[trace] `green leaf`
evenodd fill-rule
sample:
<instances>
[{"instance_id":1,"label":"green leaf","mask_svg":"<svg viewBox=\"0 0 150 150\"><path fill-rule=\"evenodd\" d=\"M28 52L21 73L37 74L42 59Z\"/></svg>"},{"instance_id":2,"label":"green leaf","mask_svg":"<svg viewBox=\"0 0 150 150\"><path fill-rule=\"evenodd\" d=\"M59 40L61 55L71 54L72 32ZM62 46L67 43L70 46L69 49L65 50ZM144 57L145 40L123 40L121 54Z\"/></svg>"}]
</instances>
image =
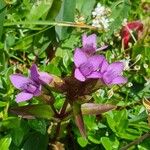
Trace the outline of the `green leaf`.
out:
<instances>
[{"instance_id":1,"label":"green leaf","mask_svg":"<svg viewBox=\"0 0 150 150\"><path fill-rule=\"evenodd\" d=\"M130 5L130 1L128 0L119 0L121 1L114 2L111 9L112 9L112 15L109 17L114 19L110 25L108 33L104 34L104 38L106 35L108 39L109 37L110 39L111 35L115 32L113 31L117 31L122 27L122 23L124 19L128 17L131 7Z\"/></svg>"},{"instance_id":2,"label":"green leaf","mask_svg":"<svg viewBox=\"0 0 150 150\"><path fill-rule=\"evenodd\" d=\"M88 136L88 140L89 140L95 144L101 144L100 138L99 140L92 136Z\"/></svg>"},{"instance_id":3,"label":"green leaf","mask_svg":"<svg viewBox=\"0 0 150 150\"><path fill-rule=\"evenodd\" d=\"M5 107L7 104L7 102L4 102L0 101L0 107Z\"/></svg>"},{"instance_id":4,"label":"green leaf","mask_svg":"<svg viewBox=\"0 0 150 150\"><path fill-rule=\"evenodd\" d=\"M107 137L102 137L101 140L102 144L106 150L112 150L113 149L112 144L109 138Z\"/></svg>"},{"instance_id":5,"label":"green leaf","mask_svg":"<svg viewBox=\"0 0 150 150\"><path fill-rule=\"evenodd\" d=\"M113 132L116 132L116 126L115 128L116 124L116 123L114 119L113 120L113 116L109 115L107 115L106 120L107 118L107 122L109 126Z\"/></svg>"},{"instance_id":6,"label":"green leaf","mask_svg":"<svg viewBox=\"0 0 150 150\"><path fill-rule=\"evenodd\" d=\"M17 146L19 146L20 145L22 141L24 136L24 132L22 128L14 128L11 132L12 138L12 142Z\"/></svg>"},{"instance_id":7,"label":"green leaf","mask_svg":"<svg viewBox=\"0 0 150 150\"><path fill-rule=\"evenodd\" d=\"M119 145L119 141L118 140L115 136L111 135L108 137L101 137L101 140L102 144L106 150L118 150Z\"/></svg>"},{"instance_id":8,"label":"green leaf","mask_svg":"<svg viewBox=\"0 0 150 150\"><path fill-rule=\"evenodd\" d=\"M11 143L12 139L10 135L8 135L0 139L0 150L9 150L9 147Z\"/></svg>"},{"instance_id":9,"label":"green leaf","mask_svg":"<svg viewBox=\"0 0 150 150\"><path fill-rule=\"evenodd\" d=\"M41 104L37 104L39 105L24 106L19 107L15 108L11 108L10 111L15 114L20 115L24 118L33 118L31 119L38 117L36 118L41 118L50 119L54 116L54 112L53 111L49 105Z\"/></svg>"},{"instance_id":10,"label":"green leaf","mask_svg":"<svg viewBox=\"0 0 150 150\"><path fill-rule=\"evenodd\" d=\"M76 4L77 2L76 7L77 8L81 15L82 16L86 19L92 16L90 15L93 13L91 13L94 8L94 6L96 2L96 0L75 0L77 1Z\"/></svg>"},{"instance_id":11,"label":"green leaf","mask_svg":"<svg viewBox=\"0 0 150 150\"><path fill-rule=\"evenodd\" d=\"M4 1L5 0L0 0L0 41L1 39L1 38L3 30L3 25L6 13L6 5Z\"/></svg>"},{"instance_id":12,"label":"green leaf","mask_svg":"<svg viewBox=\"0 0 150 150\"><path fill-rule=\"evenodd\" d=\"M74 17L75 11L76 0L64 0L61 7L60 11L57 17L56 16L56 21L65 21L72 22L74 21ZM67 31L67 27L57 27L55 28L59 38L61 40L65 39L66 37L66 36L70 35L68 34L69 32Z\"/></svg>"},{"instance_id":13,"label":"green leaf","mask_svg":"<svg viewBox=\"0 0 150 150\"><path fill-rule=\"evenodd\" d=\"M77 140L81 147L87 147L85 146L89 143L88 142L85 138L81 137L78 137Z\"/></svg>"},{"instance_id":14,"label":"green leaf","mask_svg":"<svg viewBox=\"0 0 150 150\"><path fill-rule=\"evenodd\" d=\"M55 18L58 14L61 7L62 1L60 0L53 0L52 6L51 7L48 12L46 19L47 20L54 20Z\"/></svg>"},{"instance_id":15,"label":"green leaf","mask_svg":"<svg viewBox=\"0 0 150 150\"><path fill-rule=\"evenodd\" d=\"M29 126L39 132L44 135L46 134L46 124L45 120L40 120L34 119L36 120L29 120L28 122Z\"/></svg>"},{"instance_id":16,"label":"green leaf","mask_svg":"<svg viewBox=\"0 0 150 150\"><path fill-rule=\"evenodd\" d=\"M8 117L8 118L3 120L2 123L2 127L6 128L7 129L17 128L20 127L20 118L14 117Z\"/></svg>"},{"instance_id":17,"label":"green leaf","mask_svg":"<svg viewBox=\"0 0 150 150\"><path fill-rule=\"evenodd\" d=\"M47 150L48 142L48 136L47 135L43 135L36 133L32 133L28 135L27 139L24 144L23 146L23 150Z\"/></svg>"},{"instance_id":18,"label":"green leaf","mask_svg":"<svg viewBox=\"0 0 150 150\"><path fill-rule=\"evenodd\" d=\"M53 0L47 0L45 1L41 1L37 4L35 3L32 7L30 12L28 16L27 15L27 20L33 20L31 21L36 20L37 20L41 18L44 14L46 14L51 7L53 2Z\"/></svg>"}]
</instances>

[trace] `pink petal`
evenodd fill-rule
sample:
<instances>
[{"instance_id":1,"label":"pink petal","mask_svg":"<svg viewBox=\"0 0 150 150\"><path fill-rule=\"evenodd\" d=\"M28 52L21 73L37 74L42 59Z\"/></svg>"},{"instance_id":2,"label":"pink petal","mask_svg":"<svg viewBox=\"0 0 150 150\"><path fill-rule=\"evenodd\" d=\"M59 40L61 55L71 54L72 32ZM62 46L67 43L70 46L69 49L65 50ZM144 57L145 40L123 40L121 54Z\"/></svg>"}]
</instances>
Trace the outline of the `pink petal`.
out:
<instances>
[{"instance_id":1,"label":"pink petal","mask_svg":"<svg viewBox=\"0 0 150 150\"><path fill-rule=\"evenodd\" d=\"M87 76L87 78L91 78L98 79L102 77L102 76L100 72L95 72L91 73L91 74Z\"/></svg>"},{"instance_id":2,"label":"pink petal","mask_svg":"<svg viewBox=\"0 0 150 150\"><path fill-rule=\"evenodd\" d=\"M30 99L33 97L33 94L24 92L22 92L17 95L16 96L16 101L17 103L29 100Z\"/></svg>"},{"instance_id":3,"label":"pink petal","mask_svg":"<svg viewBox=\"0 0 150 150\"><path fill-rule=\"evenodd\" d=\"M42 89L41 85L40 85L33 94L35 96L39 96L41 93L41 87Z\"/></svg>"},{"instance_id":4,"label":"pink petal","mask_svg":"<svg viewBox=\"0 0 150 150\"><path fill-rule=\"evenodd\" d=\"M82 74L79 69L75 69L75 78L79 80L80 81L85 81L85 78Z\"/></svg>"},{"instance_id":5,"label":"pink petal","mask_svg":"<svg viewBox=\"0 0 150 150\"><path fill-rule=\"evenodd\" d=\"M33 64L30 69L30 73L31 77L34 81L38 81L39 77L39 74L38 69L36 65L37 64Z\"/></svg>"},{"instance_id":6,"label":"pink petal","mask_svg":"<svg viewBox=\"0 0 150 150\"><path fill-rule=\"evenodd\" d=\"M101 73L105 72L107 69L109 65L106 59L104 58L102 63L101 70L100 68Z\"/></svg>"},{"instance_id":7,"label":"pink petal","mask_svg":"<svg viewBox=\"0 0 150 150\"><path fill-rule=\"evenodd\" d=\"M82 43L83 47L90 46L94 48L96 50L97 45L96 44L96 34L91 34L93 35L86 36L86 35L85 33L82 37Z\"/></svg>"},{"instance_id":8,"label":"pink petal","mask_svg":"<svg viewBox=\"0 0 150 150\"><path fill-rule=\"evenodd\" d=\"M39 72L39 80L40 80L48 84L52 82L53 79L52 76L45 72Z\"/></svg>"},{"instance_id":9,"label":"pink petal","mask_svg":"<svg viewBox=\"0 0 150 150\"><path fill-rule=\"evenodd\" d=\"M87 57L86 53L85 53L81 50L78 48L75 50L74 57L74 62L76 66L77 67L78 67L82 64L87 61Z\"/></svg>"},{"instance_id":10,"label":"pink petal","mask_svg":"<svg viewBox=\"0 0 150 150\"><path fill-rule=\"evenodd\" d=\"M24 75L18 74L14 74L10 76L10 79L13 85L18 89L22 89L23 86L28 83L32 82L33 81L28 78L23 76Z\"/></svg>"},{"instance_id":11,"label":"pink petal","mask_svg":"<svg viewBox=\"0 0 150 150\"><path fill-rule=\"evenodd\" d=\"M114 75L121 75L121 74L123 70L124 66L122 62L115 62L111 64L110 64L107 69L107 72L111 71L111 73L112 71Z\"/></svg>"},{"instance_id":12,"label":"pink petal","mask_svg":"<svg viewBox=\"0 0 150 150\"><path fill-rule=\"evenodd\" d=\"M104 59L104 56L100 55L96 55L94 56L93 56L88 59L89 63L91 63L92 64L95 71L98 69L100 69L100 67Z\"/></svg>"},{"instance_id":13,"label":"pink petal","mask_svg":"<svg viewBox=\"0 0 150 150\"><path fill-rule=\"evenodd\" d=\"M112 84L123 84L127 82L127 79L121 76L119 76L114 79L113 80L111 83Z\"/></svg>"}]
</instances>

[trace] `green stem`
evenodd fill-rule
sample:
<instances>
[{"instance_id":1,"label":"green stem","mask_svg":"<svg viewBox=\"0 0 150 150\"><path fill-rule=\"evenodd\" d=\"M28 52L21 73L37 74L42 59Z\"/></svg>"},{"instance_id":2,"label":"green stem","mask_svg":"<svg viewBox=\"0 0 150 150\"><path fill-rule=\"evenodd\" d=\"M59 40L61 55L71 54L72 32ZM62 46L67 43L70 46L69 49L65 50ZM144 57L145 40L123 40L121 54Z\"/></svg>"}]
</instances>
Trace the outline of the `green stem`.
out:
<instances>
[{"instance_id":1,"label":"green stem","mask_svg":"<svg viewBox=\"0 0 150 150\"><path fill-rule=\"evenodd\" d=\"M68 105L68 101L66 100L65 100L61 110L60 113L61 116L65 114L66 109Z\"/></svg>"},{"instance_id":2,"label":"green stem","mask_svg":"<svg viewBox=\"0 0 150 150\"><path fill-rule=\"evenodd\" d=\"M74 22L57 22L43 21L33 21L35 22L31 21L21 21L19 22L12 22L10 23L8 22L4 24L5 27L17 25L44 25L59 26L71 27L86 28L94 30L97 30L97 28L90 25L76 23Z\"/></svg>"}]
</instances>

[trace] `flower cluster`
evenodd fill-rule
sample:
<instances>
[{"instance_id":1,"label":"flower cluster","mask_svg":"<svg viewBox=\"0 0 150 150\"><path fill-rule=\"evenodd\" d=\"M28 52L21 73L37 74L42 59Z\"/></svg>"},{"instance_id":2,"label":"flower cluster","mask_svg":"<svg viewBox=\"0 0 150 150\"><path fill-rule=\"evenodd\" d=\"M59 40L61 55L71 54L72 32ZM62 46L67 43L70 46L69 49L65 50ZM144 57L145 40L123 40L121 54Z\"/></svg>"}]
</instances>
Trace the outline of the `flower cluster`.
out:
<instances>
[{"instance_id":1,"label":"flower cluster","mask_svg":"<svg viewBox=\"0 0 150 150\"><path fill-rule=\"evenodd\" d=\"M116 62L109 64L106 59L103 55L96 54L97 51L103 50L107 48L107 45L97 48L96 37L95 33L89 36L88 37L85 33L82 37L82 48L77 48L75 49L74 58L74 62L75 66L74 77L76 78L69 77L69 79L68 80L62 79L64 82L60 84L60 86L55 84L57 89L55 90L65 92L67 96L72 98L73 97L84 95L83 93L91 93L91 91L95 91L94 88L95 84L94 80L88 80L89 79L94 79L98 80L104 85L109 85L126 83L127 79L122 76L122 74L124 67L123 62ZM42 86L46 86L50 83L55 80L52 76L45 72L39 72L36 65L34 64L33 64L30 70L30 74L28 78L20 74L14 74L10 76L10 79L12 83L17 89L21 90L21 93L17 94L16 97L16 101L19 102L30 100L33 96L40 96L42 92ZM92 84L94 83L93 89L88 90L87 92L88 86L88 84ZM78 89L77 92L76 94L75 89ZM84 91L80 90L82 87ZM79 91L83 91L80 93Z\"/></svg>"},{"instance_id":2,"label":"flower cluster","mask_svg":"<svg viewBox=\"0 0 150 150\"><path fill-rule=\"evenodd\" d=\"M97 35L93 34L89 36L83 35L82 39L82 43L83 47L81 48L76 48L74 55L75 70L74 74L75 78L82 82L88 79L98 79L102 80L105 84L110 85L115 84L119 84L126 83L127 81L127 79L122 76L122 72L124 68L124 66L122 62L115 62L111 64L109 64L103 55L98 55L97 56L96 51L104 49L104 47L97 49L96 42L96 36Z\"/></svg>"},{"instance_id":3,"label":"flower cluster","mask_svg":"<svg viewBox=\"0 0 150 150\"><path fill-rule=\"evenodd\" d=\"M135 40L140 38L141 34L143 31L143 25L141 21L134 21L132 22L128 22L130 23L125 22L124 25L124 26L121 31L122 43L123 41L124 48L128 48L129 42L131 42L133 38L134 42Z\"/></svg>"},{"instance_id":4,"label":"flower cluster","mask_svg":"<svg viewBox=\"0 0 150 150\"><path fill-rule=\"evenodd\" d=\"M110 13L110 9L107 8L103 6L102 6L99 2L96 7L92 13L93 18L92 22L92 26L94 26L104 30L108 30L109 26L109 24L111 21L109 18Z\"/></svg>"},{"instance_id":5,"label":"flower cluster","mask_svg":"<svg viewBox=\"0 0 150 150\"><path fill-rule=\"evenodd\" d=\"M42 86L43 84L47 84L51 83L53 79L52 80L52 76L45 72L38 72L37 67L35 64L33 64L30 70L30 76L28 77L23 76L22 74L14 74L10 76L10 79L12 83L17 89L21 90L21 94L20 92L17 96L16 94L16 102L20 102L29 100L30 99L34 96L39 96L41 93Z\"/></svg>"}]
</instances>

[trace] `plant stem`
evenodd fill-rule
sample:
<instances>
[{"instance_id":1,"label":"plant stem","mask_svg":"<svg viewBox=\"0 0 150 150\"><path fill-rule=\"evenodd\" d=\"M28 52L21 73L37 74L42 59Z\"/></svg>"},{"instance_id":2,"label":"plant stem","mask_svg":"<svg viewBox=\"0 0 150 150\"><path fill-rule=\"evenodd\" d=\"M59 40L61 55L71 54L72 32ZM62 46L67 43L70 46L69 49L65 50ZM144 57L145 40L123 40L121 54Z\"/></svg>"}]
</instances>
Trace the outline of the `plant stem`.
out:
<instances>
[{"instance_id":1,"label":"plant stem","mask_svg":"<svg viewBox=\"0 0 150 150\"><path fill-rule=\"evenodd\" d=\"M72 27L85 28L95 30L99 29L90 25L82 24L74 22L57 22L43 21L33 21L35 22L29 21L21 21L19 22L12 22L8 23L8 22L4 24L5 27L17 25L44 25L59 26Z\"/></svg>"},{"instance_id":2,"label":"plant stem","mask_svg":"<svg viewBox=\"0 0 150 150\"><path fill-rule=\"evenodd\" d=\"M127 145L121 148L120 150L126 150L130 148L131 146L136 145L140 143L145 139L149 137L150 137L150 132L147 133L143 135L137 139L133 141Z\"/></svg>"},{"instance_id":3,"label":"plant stem","mask_svg":"<svg viewBox=\"0 0 150 150\"><path fill-rule=\"evenodd\" d=\"M60 130L61 122L58 122L56 128L56 130L54 138L51 140L55 142L59 136Z\"/></svg>"},{"instance_id":4,"label":"plant stem","mask_svg":"<svg viewBox=\"0 0 150 150\"><path fill-rule=\"evenodd\" d=\"M68 103L68 102L69 101L65 100L61 110L60 112L60 116L63 116L65 113Z\"/></svg>"}]
</instances>

